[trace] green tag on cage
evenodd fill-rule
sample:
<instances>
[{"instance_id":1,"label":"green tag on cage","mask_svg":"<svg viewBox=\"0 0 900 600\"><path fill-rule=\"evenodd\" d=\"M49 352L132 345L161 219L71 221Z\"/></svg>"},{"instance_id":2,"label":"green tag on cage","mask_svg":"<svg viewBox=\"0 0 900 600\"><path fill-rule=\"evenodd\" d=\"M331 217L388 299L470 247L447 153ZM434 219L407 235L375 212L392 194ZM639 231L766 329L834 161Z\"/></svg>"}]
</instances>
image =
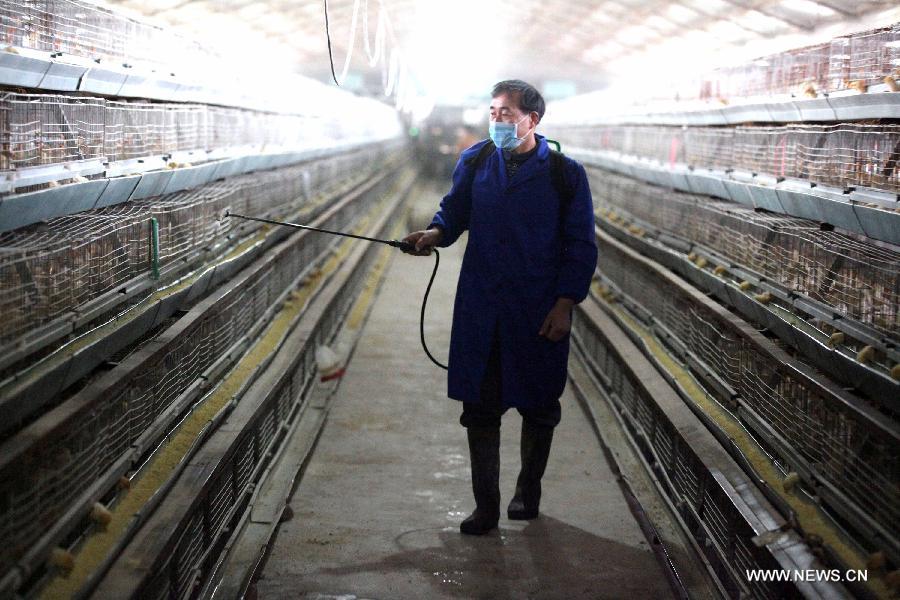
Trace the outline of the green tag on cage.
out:
<instances>
[{"instance_id":1,"label":"green tag on cage","mask_svg":"<svg viewBox=\"0 0 900 600\"><path fill-rule=\"evenodd\" d=\"M150 217L150 259L151 279L159 279L159 228L157 218Z\"/></svg>"}]
</instances>

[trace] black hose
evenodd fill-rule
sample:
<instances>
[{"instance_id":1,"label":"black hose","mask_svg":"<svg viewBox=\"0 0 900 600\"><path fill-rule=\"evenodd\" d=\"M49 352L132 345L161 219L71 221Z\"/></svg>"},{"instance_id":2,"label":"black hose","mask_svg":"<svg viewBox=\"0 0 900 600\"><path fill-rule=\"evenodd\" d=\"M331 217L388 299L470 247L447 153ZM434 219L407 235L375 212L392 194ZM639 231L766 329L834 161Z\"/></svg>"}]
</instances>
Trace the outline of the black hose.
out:
<instances>
[{"instance_id":1,"label":"black hose","mask_svg":"<svg viewBox=\"0 0 900 600\"><path fill-rule=\"evenodd\" d=\"M447 371L447 366L437 361L433 355L430 352L426 344L424 332L424 325L425 311L429 294L439 266L439 253L437 249L433 247L433 251L435 255L435 265L423 298L420 317L420 336L422 347L429 358L434 364Z\"/></svg>"}]
</instances>

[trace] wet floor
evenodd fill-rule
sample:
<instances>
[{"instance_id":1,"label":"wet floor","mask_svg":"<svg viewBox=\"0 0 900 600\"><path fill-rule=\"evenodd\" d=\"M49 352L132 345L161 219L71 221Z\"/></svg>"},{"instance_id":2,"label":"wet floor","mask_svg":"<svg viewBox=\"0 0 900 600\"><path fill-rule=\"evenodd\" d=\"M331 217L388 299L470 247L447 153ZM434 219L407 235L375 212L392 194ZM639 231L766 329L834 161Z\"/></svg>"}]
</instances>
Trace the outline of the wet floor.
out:
<instances>
[{"instance_id":1,"label":"wet floor","mask_svg":"<svg viewBox=\"0 0 900 600\"><path fill-rule=\"evenodd\" d=\"M457 524L473 509L465 431L458 423L461 404L446 397L446 373L431 364L420 347L418 323L421 300L434 259L397 255L393 260L340 388L317 446L291 502L294 518L281 524L255 589L259 598L353 599L485 598L508 599L531 598L671 598L671 594L662 571L627 506L594 433L569 389L562 398L563 420L557 429L545 479L540 518L531 522L509 521L503 514L498 531L483 537L461 536ZM465 238L441 253L441 268L429 300L426 333L432 353L446 363L454 292ZM521 419L513 409L503 418L501 458L502 511L512 495L519 466L518 447ZM440 189L429 187L418 192L428 211L438 207Z\"/></svg>"}]
</instances>

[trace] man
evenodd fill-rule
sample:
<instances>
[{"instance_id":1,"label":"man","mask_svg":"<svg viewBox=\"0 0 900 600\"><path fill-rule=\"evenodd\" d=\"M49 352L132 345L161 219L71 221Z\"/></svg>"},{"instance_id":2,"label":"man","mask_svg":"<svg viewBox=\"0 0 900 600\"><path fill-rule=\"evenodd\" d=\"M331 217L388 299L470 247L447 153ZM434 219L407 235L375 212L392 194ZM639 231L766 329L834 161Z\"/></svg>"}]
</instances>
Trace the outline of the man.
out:
<instances>
[{"instance_id":1,"label":"man","mask_svg":"<svg viewBox=\"0 0 900 600\"><path fill-rule=\"evenodd\" d=\"M481 141L463 152L452 175L452 186L427 230L412 232L404 240L415 245L417 255L429 255L432 247L449 247L466 229L470 232L458 284L454 310L449 358L448 395L464 403L460 422L467 430L476 510L460 524L461 533L481 535L497 527L500 512L499 453L501 415L510 407L516 407L523 418L521 441L522 466L508 513L510 519L531 520L538 516L541 485L555 426L560 422L560 397L565 386L572 307L586 297L597 260L592 200L583 166L570 159L552 160L546 139L534 132L545 111L545 101L534 87L516 79L495 84L490 107L489 140ZM563 187L558 174L551 172L551 163L562 165ZM496 148L482 153L482 147L493 142Z\"/></svg>"}]
</instances>

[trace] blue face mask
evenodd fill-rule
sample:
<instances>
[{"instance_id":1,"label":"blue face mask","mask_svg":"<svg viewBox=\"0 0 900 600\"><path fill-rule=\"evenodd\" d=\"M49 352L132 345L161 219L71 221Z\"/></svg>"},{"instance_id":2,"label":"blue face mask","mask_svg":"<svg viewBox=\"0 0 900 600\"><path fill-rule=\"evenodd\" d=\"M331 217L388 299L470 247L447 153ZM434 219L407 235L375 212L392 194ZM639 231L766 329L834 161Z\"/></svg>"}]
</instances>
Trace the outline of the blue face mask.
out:
<instances>
[{"instance_id":1,"label":"blue face mask","mask_svg":"<svg viewBox=\"0 0 900 600\"><path fill-rule=\"evenodd\" d=\"M524 138L520 138L516 137L518 123L519 124L529 116L527 115L515 123L496 122L494 121L489 122L489 137L498 148L512 151L524 142Z\"/></svg>"}]
</instances>

